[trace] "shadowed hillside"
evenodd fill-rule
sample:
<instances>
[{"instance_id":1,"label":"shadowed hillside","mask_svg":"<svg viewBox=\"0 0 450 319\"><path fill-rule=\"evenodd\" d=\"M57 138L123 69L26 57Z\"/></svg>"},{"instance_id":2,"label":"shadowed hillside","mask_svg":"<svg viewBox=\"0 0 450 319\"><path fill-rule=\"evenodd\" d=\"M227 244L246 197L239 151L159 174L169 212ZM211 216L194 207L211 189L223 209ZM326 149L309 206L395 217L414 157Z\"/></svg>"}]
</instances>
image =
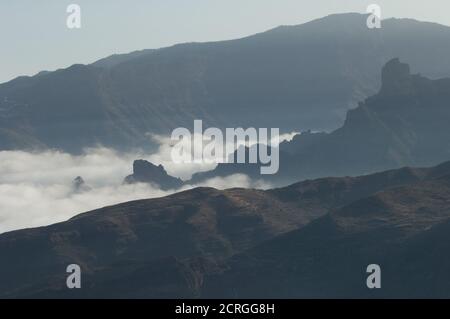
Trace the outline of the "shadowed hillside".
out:
<instances>
[{"instance_id":1,"label":"shadowed hillside","mask_svg":"<svg viewBox=\"0 0 450 319\"><path fill-rule=\"evenodd\" d=\"M308 267L302 280L309 280L310 285L320 283L324 297L338 293L317 278L333 270L336 263L347 262L359 268L367 253L379 253L376 258L385 258L382 248L389 247L394 243L407 244L409 239L446 220L450 215L447 206L450 201L447 185L450 163L445 163L433 168L404 168L361 177L329 178L305 181L288 187L265 191L240 189L232 189L221 191L210 188L198 188L162 198L129 202L81 214L65 222L45 227L15 231L0 235L0 252L2 256L0 290L0 297L130 297L149 298L214 296L222 293L226 295L237 289L239 296L259 296L264 291L289 296L315 295L317 290L292 290L297 281L288 276L296 276L295 267ZM80 264L83 272L83 287L78 290L68 290L65 285L65 268L72 263ZM356 259L340 258L350 252ZM279 290L259 289L263 284ZM350 241L344 238L357 236ZM248 281L256 276L258 280Z\"/></svg>"},{"instance_id":2,"label":"shadowed hillside","mask_svg":"<svg viewBox=\"0 0 450 319\"><path fill-rule=\"evenodd\" d=\"M344 206L317 220L303 228L278 237L231 259L227 264L225 272L211 276L207 282L204 297L265 298L450 298L450 277L447 270L450 265L450 260L447 254L449 240L450 196L450 175L446 174L440 178L424 181L410 185L397 187L382 191ZM366 267L371 264L381 265L382 289L368 289L366 285Z\"/></svg>"},{"instance_id":3,"label":"shadowed hillside","mask_svg":"<svg viewBox=\"0 0 450 319\"><path fill-rule=\"evenodd\" d=\"M105 58L91 65L76 65L53 72L42 72L33 77L22 77L0 85L0 149L58 148L71 152L79 152L85 147L100 145L125 150L136 147L152 148L152 143L147 133L165 134L180 126L191 128L195 119L202 119L207 126L228 127L279 127L283 132L295 130L331 130L340 126L344 120L346 111L379 89L379 69L395 55L409 62L413 68L432 78L450 76L450 28L436 24L404 19L387 19L380 30L369 30L366 25L366 15L354 14L341 14L329 16L296 26L283 26L242 39L205 43L190 43L154 50L146 50Z\"/></svg>"},{"instance_id":4,"label":"shadowed hillside","mask_svg":"<svg viewBox=\"0 0 450 319\"><path fill-rule=\"evenodd\" d=\"M396 58L389 61L381 71L382 87L378 93L368 98L356 108L348 111L346 121L342 127L328 134L308 132L294 137L292 141L280 144L280 169L277 174L263 176L259 174L259 165L221 164L214 170L204 173L198 173L192 177L195 182L216 176L225 176L237 173L243 173L255 178L264 178L278 184L284 184L303 179L331 176L359 175L406 166L426 166L435 165L450 158L450 89L450 78L432 80L418 74L411 74L409 65Z\"/></svg>"}]
</instances>

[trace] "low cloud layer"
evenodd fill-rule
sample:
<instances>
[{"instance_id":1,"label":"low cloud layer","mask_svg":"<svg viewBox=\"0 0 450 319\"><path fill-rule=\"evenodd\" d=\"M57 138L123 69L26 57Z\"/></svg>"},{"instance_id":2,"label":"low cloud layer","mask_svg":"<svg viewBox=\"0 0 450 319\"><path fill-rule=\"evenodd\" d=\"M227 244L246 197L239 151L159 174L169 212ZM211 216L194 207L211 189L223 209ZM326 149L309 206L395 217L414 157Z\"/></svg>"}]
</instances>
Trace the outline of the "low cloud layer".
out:
<instances>
[{"instance_id":1,"label":"low cloud layer","mask_svg":"<svg viewBox=\"0 0 450 319\"><path fill-rule=\"evenodd\" d=\"M214 167L199 166L173 165L167 157L167 146L162 144L158 153L150 155L142 154L123 154L105 148L87 149L83 155L75 156L66 153L55 151L49 151L38 153L32 153L20 151L0 151L0 233L12 230L46 225L66 220L74 215L97 208L132 200L164 196L180 190L161 191L157 186L145 184L123 185L122 181L125 176L131 173L133 161L138 158L146 159L158 164L166 165L169 173L183 177L190 176L194 171L210 169ZM183 190L198 186L208 186L221 189L236 187L269 188L267 184L251 181L247 176L239 174L222 178L213 178L199 185L189 185L182 188ZM71 182L80 175L91 189L83 192L75 192Z\"/></svg>"},{"instance_id":2,"label":"low cloud layer","mask_svg":"<svg viewBox=\"0 0 450 319\"><path fill-rule=\"evenodd\" d=\"M194 172L212 170L217 164L174 164L171 158L172 141L168 137L158 136L153 136L154 140L159 143L159 149L155 154L135 153L120 153L110 149L102 148L96 148L86 149L84 154L76 156L58 151L48 151L36 153L20 151L0 151L0 233L17 229L41 226L63 221L80 213L102 207L132 200L165 196L174 192L200 186L206 186L222 189L234 187L256 188L265 189L271 186L259 181L253 181L247 175L238 174L222 178L220 177L210 179L198 185L187 185L180 189L175 189L168 191L163 191L156 185L143 184L123 185L123 178L132 173L132 162L137 159L144 159L158 165L162 164L170 175L188 180ZM77 176L81 176L89 187L87 191L75 192L72 182ZM280 135L280 142L284 140L290 140L296 133Z\"/></svg>"},{"instance_id":3,"label":"low cloud layer","mask_svg":"<svg viewBox=\"0 0 450 319\"><path fill-rule=\"evenodd\" d=\"M169 136L151 135L153 141L159 144L159 150L155 153L144 158L155 164L162 164L168 173L173 176L178 177L184 180L188 180L192 177L192 173L208 171L213 169L218 165L215 163L182 163L184 164L175 163L172 158L172 149L174 143ZM275 147L284 141L290 141L296 135L301 133L295 132L290 133L286 133L272 138L271 145ZM257 139L248 141L242 140L238 140L236 144L233 143L230 149L236 149L240 146L245 146L249 147L258 143ZM190 143L195 144L203 140L201 135L195 138L193 137ZM226 154L226 157L230 156L233 152ZM190 149L186 145L184 149ZM191 154L184 154L190 156Z\"/></svg>"},{"instance_id":4,"label":"low cloud layer","mask_svg":"<svg viewBox=\"0 0 450 319\"><path fill-rule=\"evenodd\" d=\"M31 153L19 151L8 151L0 152L0 233L15 229L46 225L56 222L63 221L79 213L107 205L130 200L165 195L166 193L154 187L145 184L127 185L122 185L123 177L130 173L131 165L134 156L130 154L125 155L106 149L88 149L84 155L77 156L55 151L50 151L39 153ZM74 192L72 181L76 176L82 176L91 189L80 193Z\"/></svg>"}]
</instances>

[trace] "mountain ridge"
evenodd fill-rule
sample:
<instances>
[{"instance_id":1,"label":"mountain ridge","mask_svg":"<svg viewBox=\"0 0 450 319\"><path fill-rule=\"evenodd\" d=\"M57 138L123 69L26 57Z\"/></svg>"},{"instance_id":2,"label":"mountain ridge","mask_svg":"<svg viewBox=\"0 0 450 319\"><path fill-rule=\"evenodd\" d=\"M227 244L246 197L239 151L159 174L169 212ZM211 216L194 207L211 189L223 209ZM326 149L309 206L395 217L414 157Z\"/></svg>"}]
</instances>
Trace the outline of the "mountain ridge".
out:
<instances>
[{"instance_id":1,"label":"mountain ridge","mask_svg":"<svg viewBox=\"0 0 450 319\"><path fill-rule=\"evenodd\" d=\"M277 237L232 258L221 274L213 274L207 280L204 296L211 298L221 297L248 298L448 298L449 277L442 271L449 263L448 257L436 245L442 248L447 246L450 208L448 198L450 182L450 175L446 174L435 180L428 180L409 185L400 186L384 190L340 208L314 221L303 228ZM382 276L382 289L368 289L366 285L366 267L374 263L381 266Z\"/></svg>"},{"instance_id":2,"label":"mountain ridge","mask_svg":"<svg viewBox=\"0 0 450 319\"><path fill-rule=\"evenodd\" d=\"M7 133L0 140L0 149L55 148L78 154L83 148L99 145L120 149L141 148L155 149L147 134L168 134L176 127L191 127L194 119L203 119L207 125L218 127L280 127L281 131L302 130L331 130L338 127L344 119L345 112L359 101L376 92L379 85L378 74L380 68L391 56L398 56L429 77L450 76L450 28L426 23L403 20L385 20L381 30L368 30L365 24L366 15L343 14L328 17L297 26L279 28L236 40L176 45L171 47L110 57L85 66L78 65L30 78L20 78L0 85L0 130ZM409 27L415 30L414 36L407 32ZM438 48L431 52L428 47ZM103 63L108 67L97 67Z\"/></svg>"},{"instance_id":3,"label":"mountain ridge","mask_svg":"<svg viewBox=\"0 0 450 319\"><path fill-rule=\"evenodd\" d=\"M354 203L364 203L367 199L384 192L398 194L398 188L424 190L423 183L432 183L442 186L450 172L450 164L447 162L432 168L403 168L360 177L328 178L300 182L286 187L267 191L236 188L222 191L211 188L196 188L161 198L133 201L98 209L78 215L65 222L43 227L8 232L0 235L0 252L5 258L1 268L4 279L0 283L0 296L5 298L18 297L62 298L97 297L177 298L184 297L215 296L214 279L225 272L224 278L230 278L234 260L293 234L312 227L320 220L332 218L331 212L341 210L346 207L356 207ZM65 266L72 263L78 263L83 269L83 289L74 291L65 288ZM434 200L445 204L447 191L443 188ZM357 214L354 218L361 223L359 229L372 224L371 220L360 219ZM429 194L423 193L426 199L438 188L433 187ZM436 210L437 214L445 217L445 211ZM427 210L419 207L419 214L425 214ZM403 205L413 205L410 201L403 201ZM396 197L392 195L391 200L396 201ZM235 283L234 278L229 284Z\"/></svg>"},{"instance_id":4,"label":"mountain ridge","mask_svg":"<svg viewBox=\"0 0 450 319\"><path fill-rule=\"evenodd\" d=\"M272 176L259 176L257 165L221 164L212 171L195 174L192 180L199 182L208 178L239 173L246 174L253 178L263 178L278 185L285 185L298 180L331 176L354 176L406 166L430 166L446 160L450 155L450 132L447 124L450 119L450 110L448 106L450 87L450 78L431 80L419 74L411 74L409 65L395 58L387 62L381 71L382 85L378 93L367 98L355 108L348 111L343 126L329 133L315 133L307 132L296 136L289 142L280 143L280 171Z\"/></svg>"}]
</instances>

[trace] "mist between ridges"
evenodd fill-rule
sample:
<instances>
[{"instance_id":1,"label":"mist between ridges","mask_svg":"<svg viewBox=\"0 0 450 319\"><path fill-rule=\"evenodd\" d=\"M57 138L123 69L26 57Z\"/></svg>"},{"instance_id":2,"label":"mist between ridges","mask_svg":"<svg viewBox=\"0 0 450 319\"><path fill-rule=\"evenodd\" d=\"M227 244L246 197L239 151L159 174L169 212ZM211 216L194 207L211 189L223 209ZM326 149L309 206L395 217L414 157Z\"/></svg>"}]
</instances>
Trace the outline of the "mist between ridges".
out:
<instances>
[{"instance_id":1,"label":"mist between ridges","mask_svg":"<svg viewBox=\"0 0 450 319\"><path fill-rule=\"evenodd\" d=\"M221 129L214 127L210 127L203 131L203 120L194 120L193 132L186 128L180 127L173 130L171 136L172 145L171 156L172 161L177 164L188 163L239 163L260 164L260 173L264 175L276 174L279 169L279 128L231 128L226 128L224 133Z\"/></svg>"}]
</instances>

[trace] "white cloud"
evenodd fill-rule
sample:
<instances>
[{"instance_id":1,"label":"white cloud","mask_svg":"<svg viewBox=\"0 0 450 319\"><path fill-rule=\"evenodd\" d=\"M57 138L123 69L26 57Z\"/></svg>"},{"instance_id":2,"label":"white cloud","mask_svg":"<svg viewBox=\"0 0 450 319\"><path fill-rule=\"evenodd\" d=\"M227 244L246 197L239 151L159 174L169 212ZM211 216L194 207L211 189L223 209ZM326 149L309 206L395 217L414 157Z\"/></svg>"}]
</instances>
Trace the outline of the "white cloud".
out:
<instances>
[{"instance_id":1,"label":"white cloud","mask_svg":"<svg viewBox=\"0 0 450 319\"><path fill-rule=\"evenodd\" d=\"M163 191L154 186L146 184L122 185L123 178L131 173L133 160L140 158L146 159L156 163L165 165L170 174L189 176L199 169L208 169L204 166L190 167L184 164L177 167L167 156L167 146L162 142L159 153L150 155L141 153L125 154L103 148L87 149L84 154L77 156L57 151L48 151L37 153L18 151L0 151L0 233L12 230L46 225L66 220L80 213L94 209L127 201L148 198L161 197L180 190ZM261 182L253 181L245 175L239 174L222 178L213 178L199 185L184 185L183 190L199 186L207 186L222 189L233 187L266 188L270 186ZM73 192L72 181L76 176L82 176L86 183L91 189L84 192Z\"/></svg>"},{"instance_id":2,"label":"white cloud","mask_svg":"<svg viewBox=\"0 0 450 319\"><path fill-rule=\"evenodd\" d=\"M120 153L110 149L102 148L96 148L86 149L82 155L75 156L67 153L52 150L36 153L21 151L0 151L0 233L12 230L46 225L66 220L80 213L105 206L127 201L148 198L161 197L180 190L184 190L199 186L205 186L223 189L234 187L255 188L265 189L271 186L266 183L251 180L248 176L240 174L224 177L216 177L197 185L187 185L178 190L162 191L158 187L146 184L122 185L124 177L132 173L132 162L137 159L144 159L156 164L162 164L169 174L186 180L190 178L193 173L214 169L216 164L197 163L185 164L175 164L171 157L171 148L173 144L169 137L155 135L151 137L160 144L157 152L153 154L135 153ZM83 192L74 192L72 186L72 180L81 175L90 189ZM280 134L280 141L289 140L298 133ZM257 141L249 141L252 146Z\"/></svg>"},{"instance_id":3,"label":"white cloud","mask_svg":"<svg viewBox=\"0 0 450 319\"><path fill-rule=\"evenodd\" d=\"M104 206L131 200L163 196L171 192L164 192L153 186L145 184L122 185L123 178L131 172L131 164L138 154L121 154L114 151L102 148L86 150L85 154L76 156L56 151L49 151L38 153L32 153L20 151L6 151L0 152L0 233L11 230L20 228L40 226L66 220L76 214ZM79 193L73 191L72 184L73 179L78 176L82 176L87 184L92 188L88 191Z\"/></svg>"},{"instance_id":4,"label":"white cloud","mask_svg":"<svg viewBox=\"0 0 450 319\"><path fill-rule=\"evenodd\" d=\"M169 175L181 178L181 179L186 180L190 179L192 175L197 172L209 171L215 168L218 165L214 163L207 164L209 163L175 163L172 159L172 148L174 143L169 137L158 135L151 135L152 139L158 143L159 145L158 151L154 154L152 154L144 158L145 159L153 163L158 165L160 164L164 166ZM195 138L194 141L198 141Z\"/></svg>"},{"instance_id":5,"label":"white cloud","mask_svg":"<svg viewBox=\"0 0 450 319\"><path fill-rule=\"evenodd\" d=\"M11 230L46 225L66 220L71 217L79 213L101 207L131 200L161 196L168 194L148 185L141 184L131 185L125 185L106 187L107 186L93 188L89 191L81 193L73 193L70 184L61 184L41 185L29 182L15 184L0 184L0 233Z\"/></svg>"},{"instance_id":6,"label":"white cloud","mask_svg":"<svg viewBox=\"0 0 450 319\"><path fill-rule=\"evenodd\" d=\"M172 159L172 148L176 141L172 141L169 136L153 135L149 136L160 145L157 153L148 156L144 158L155 164L162 164L168 173L173 176L179 177L184 180L189 180L194 173L208 171L213 169L218 165L215 163L189 163L177 164ZM272 137L271 141L271 145L275 147L284 141L290 141L296 135L301 133L295 132L291 132ZM252 146L258 143L257 139L248 141L242 140L238 140L236 145L232 141L233 145L230 147L224 145L224 149L236 149L241 146ZM186 143L183 148L183 151L190 148L192 143L194 149L198 147L197 143L202 143L203 138L202 135L193 134L191 141ZM226 154L225 157L229 157L233 152ZM189 157L193 154L183 154Z\"/></svg>"}]
</instances>

